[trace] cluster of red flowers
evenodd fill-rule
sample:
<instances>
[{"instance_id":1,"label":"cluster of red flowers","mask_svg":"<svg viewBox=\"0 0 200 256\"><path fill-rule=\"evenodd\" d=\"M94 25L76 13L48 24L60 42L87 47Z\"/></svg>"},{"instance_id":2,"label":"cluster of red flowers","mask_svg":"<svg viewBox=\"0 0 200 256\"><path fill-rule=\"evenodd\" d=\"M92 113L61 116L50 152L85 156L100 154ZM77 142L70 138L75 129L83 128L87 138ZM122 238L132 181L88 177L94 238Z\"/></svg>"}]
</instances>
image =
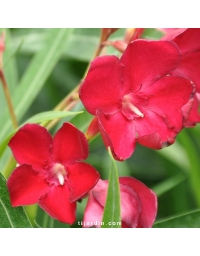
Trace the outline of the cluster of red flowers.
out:
<instances>
[{"instance_id":1,"label":"cluster of red flowers","mask_svg":"<svg viewBox=\"0 0 200 256\"><path fill-rule=\"evenodd\" d=\"M110 147L116 160L123 161L131 156L137 143L153 149L159 149L173 144L178 133L185 127L191 127L200 121L199 107L200 79L200 29L174 29L159 40L134 39L128 43L124 42L124 51L120 59L115 56L104 56L98 57L92 62L87 75L80 88L80 98L87 111L95 116L93 121L88 130L93 135L99 130L106 147ZM76 218L76 201L89 194L88 202L84 214L84 227L90 227L90 223L101 222L107 195L108 181L101 180L98 172L90 165L80 161L86 159L88 155L88 143L85 135L70 123L64 123L53 138L44 127L34 124L28 124L21 128L10 140L9 145L19 166L13 172L8 180L8 187L12 205L16 206L37 203L52 217L60 221L72 224ZM157 209L157 198L154 192L147 187L141 182L131 177L121 177L119 180L120 186L122 227L152 227L156 217Z\"/></svg>"}]
</instances>

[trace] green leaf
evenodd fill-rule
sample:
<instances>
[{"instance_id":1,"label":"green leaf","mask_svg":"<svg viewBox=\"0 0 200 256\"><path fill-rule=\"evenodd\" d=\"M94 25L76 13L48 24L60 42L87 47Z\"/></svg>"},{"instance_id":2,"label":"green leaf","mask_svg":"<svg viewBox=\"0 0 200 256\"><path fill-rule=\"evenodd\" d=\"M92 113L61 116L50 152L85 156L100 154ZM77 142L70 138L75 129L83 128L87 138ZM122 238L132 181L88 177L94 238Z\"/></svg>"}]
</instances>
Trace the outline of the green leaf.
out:
<instances>
[{"instance_id":1,"label":"green leaf","mask_svg":"<svg viewBox=\"0 0 200 256\"><path fill-rule=\"evenodd\" d=\"M30 222L23 208L21 207L12 207L10 203L10 200L8 191L6 183L6 180L0 171L0 228L30 228L32 227Z\"/></svg>"},{"instance_id":2,"label":"green leaf","mask_svg":"<svg viewBox=\"0 0 200 256\"><path fill-rule=\"evenodd\" d=\"M166 219L162 221L156 222L153 227L154 228L200 228L200 210L196 210L191 212L177 216Z\"/></svg>"},{"instance_id":3,"label":"green leaf","mask_svg":"<svg viewBox=\"0 0 200 256\"><path fill-rule=\"evenodd\" d=\"M200 162L198 149L197 148L191 139L189 135L189 130L184 128L177 138L181 144L185 149L189 162L190 166L189 167L189 172L190 176L189 176L191 184L191 188L193 192L194 197L196 201L196 203L200 208L200 185L199 187L200 181L200 175L199 168Z\"/></svg>"},{"instance_id":4,"label":"green leaf","mask_svg":"<svg viewBox=\"0 0 200 256\"><path fill-rule=\"evenodd\" d=\"M69 116L77 115L78 114L83 113L83 111L76 112L64 111L45 111L47 112L43 112L35 115L26 121L24 124L27 123L41 123L45 121L57 119Z\"/></svg>"},{"instance_id":5,"label":"green leaf","mask_svg":"<svg viewBox=\"0 0 200 256\"><path fill-rule=\"evenodd\" d=\"M14 94L13 100L13 104L15 109L15 113L19 121L26 112L40 91L47 79L50 74L56 65L62 54L66 46L67 40L71 33L72 33L73 29L50 29L46 31L48 33L46 38L44 47L36 54L27 69L25 73L17 87ZM9 117L8 111L5 111L4 115L1 118L1 123L4 124L0 131L0 140L5 137L9 130L11 130L11 123Z\"/></svg>"},{"instance_id":6,"label":"green leaf","mask_svg":"<svg viewBox=\"0 0 200 256\"><path fill-rule=\"evenodd\" d=\"M158 40L159 39L164 35L163 32L162 32L155 28L146 28L143 34L142 33L142 38L154 40Z\"/></svg>"},{"instance_id":7,"label":"green leaf","mask_svg":"<svg viewBox=\"0 0 200 256\"><path fill-rule=\"evenodd\" d=\"M103 224L100 226L103 228L121 228L121 221L120 202L120 189L119 185L118 172L116 164L111 152L109 147L109 149L108 149L111 160L112 165L111 168L109 178L108 190L107 197L102 220Z\"/></svg>"},{"instance_id":8,"label":"green leaf","mask_svg":"<svg viewBox=\"0 0 200 256\"><path fill-rule=\"evenodd\" d=\"M187 178L189 177L185 175L184 176L181 172L180 174L175 175L155 185L151 188L154 191L158 197L169 191L181 183Z\"/></svg>"},{"instance_id":9,"label":"green leaf","mask_svg":"<svg viewBox=\"0 0 200 256\"><path fill-rule=\"evenodd\" d=\"M76 28L73 32L69 39L66 43L66 47L63 53L63 57L68 58L72 58L83 61L90 61L93 56L95 51L98 46L100 38L100 34L101 30L94 28ZM47 30L36 30L28 31L21 28L21 34L19 30L14 33L14 43L15 49L20 45L23 40L24 42L20 52L24 54L32 54L41 50L44 45L44 42L46 38L46 34Z\"/></svg>"},{"instance_id":10,"label":"green leaf","mask_svg":"<svg viewBox=\"0 0 200 256\"><path fill-rule=\"evenodd\" d=\"M69 224L61 222L49 216L42 208L38 207L37 209L37 213L35 221L35 223L37 227L46 228L70 228L71 226Z\"/></svg>"}]
</instances>

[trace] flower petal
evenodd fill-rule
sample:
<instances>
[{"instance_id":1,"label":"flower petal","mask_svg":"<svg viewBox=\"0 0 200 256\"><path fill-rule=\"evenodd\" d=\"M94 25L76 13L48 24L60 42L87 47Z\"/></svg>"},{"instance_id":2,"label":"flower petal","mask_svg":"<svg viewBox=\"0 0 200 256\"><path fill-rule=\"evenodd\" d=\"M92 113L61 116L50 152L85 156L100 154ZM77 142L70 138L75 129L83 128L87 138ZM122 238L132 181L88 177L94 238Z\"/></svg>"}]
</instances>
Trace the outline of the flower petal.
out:
<instances>
[{"instance_id":1,"label":"flower petal","mask_svg":"<svg viewBox=\"0 0 200 256\"><path fill-rule=\"evenodd\" d=\"M200 104L199 95L200 97L199 93L195 93L194 100L194 102L188 118L185 124L184 123L184 127L192 127L196 125L196 123L200 123L200 113L199 108Z\"/></svg>"},{"instance_id":2,"label":"flower petal","mask_svg":"<svg viewBox=\"0 0 200 256\"><path fill-rule=\"evenodd\" d=\"M155 149L160 149L164 147L168 146L174 143L177 133L175 132L173 128L168 128L164 118L157 114L153 112L149 111L147 111L144 118L138 118L135 122L135 126L136 132L138 136L137 138L137 142L144 146Z\"/></svg>"},{"instance_id":3,"label":"flower petal","mask_svg":"<svg viewBox=\"0 0 200 256\"><path fill-rule=\"evenodd\" d=\"M183 116L182 107L193 97L194 93L194 87L188 79L182 77L174 76L167 76L158 80L144 90L146 95L150 95L148 101L148 106L145 107L151 111L156 113L164 118L166 123L169 128L173 128L177 133L182 129L183 125ZM188 111L187 116L188 118L189 113ZM183 115L186 115L185 111Z\"/></svg>"},{"instance_id":4,"label":"flower petal","mask_svg":"<svg viewBox=\"0 0 200 256\"><path fill-rule=\"evenodd\" d=\"M71 225L75 222L76 218L76 203L74 202L72 203L69 201L70 191L67 185L62 185L64 186L53 186L52 188L47 194L40 198L39 203L40 207L50 215L51 217L56 219L62 222L67 223Z\"/></svg>"},{"instance_id":5,"label":"flower petal","mask_svg":"<svg viewBox=\"0 0 200 256\"><path fill-rule=\"evenodd\" d=\"M64 123L62 127L58 130L53 139L52 157L53 157L54 162L56 162L60 163L64 165L75 162L76 161L82 160L87 158L88 154L88 144L86 139L83 133L76 128L76 127L69 123Z\"/></svg>"},{"instance_id":6,"label":"flower petal","mask_svg":"<svg viewBox=\"0 0 200 256\"><path fill-rule=\"evenodd\" d=\"M33 169L42 171L47 164L52 162L51 157L52 138L51 136L45 128L36 124L26 124L16 132L16 133L11 139L8 145L11 149L15 158L19 164L24 164L24 163L32 165Z\"/></svg>"},{"instance_id":7,"label":"flower petal","mask_svg":"<svg viewBox=\"0 0 200 256\"><path fill-rule=\"evenodd\" d=\"M200 28L189 28L187 29L178 29L172 33L170 33L163 37L162 40L173 40L178 46L182 54L200 49Z\"/></svg>"},{"instance_id":8,"label":"flower petal","mask_svg":"<svg viewBox=\"0 0 200 256\"><path fill-rule=\"evenodd\" d=\"M131 177L120 177L119 180L121 182L119 183L132 188L137 194L142 204L142 209L140 215L138 226L145 228L151 228L155 220L157 213L157 198L156 194L140 181Z\"/></svg>"},{"instance_id":9,"label":"flower petal","mask_svg":"<svg viewBox=\"0 0 200 256\"><path fill-rule=\"evenodd\" d=\"M121 96L122 90L122 86L121 81L122 83L121 75L122 71L121 70L122 68L119 63L119 59L114 56L101 56L103 57L98 57L93 61L86 77L80 89L80 98L83 104L89 113L95 115L97 109L101 109L107 113L115 112L119 107Z\"/></svg>"},{"instance_id":10,"label":"flower petal","mask_svg":"<svg viewBox=\"0 0 200 256\"><path fill-rule=\"evenodd\" d=\"M192 52L188 53L182 57L181 61L177 68L171 73L174 75L180 75L185 77L191 80L195 84L196 90L196 91L200 93L200 55L200 51L196 52ZM200 43L199 44L200 46Z\"/></svg>"},{"instance_id":11,"label":"flower petal","mask_svg":"<svg viewBox=\"0 0 200 256\"><path fill-rule=\"evenodd\" d=\"M90 140L94 138L99 132L98 118L96 116L92 119L91 124L90 122L88 129L87 127L86 136L87 140Z\"/></svg>"},{"instance_id":12,"label":"flower petal","mask_svg":"<svg viewBox=\"0 0 200 256\"><path fill-rule=\"evenodd\" d=\"M168 41L150 41L139 39L130 43L126 49L119 62L124 65L123 74L124 82L123 84L124 88L129 88L128 93L138 91L141 87L144 88L154 82L161 77L166 75L170 73L174 69L175 69L180 59L180 54L178 48L175 43Z\"/></svg>"},{"instance_id":13,"label":"flower petal","mask_svg":"<svg viewBox=\"0 0 200 256\"><path fill-rule=\"evenodd\" d=\"M117 112L116 114L112 115L105 115L102 111L98 111L97 114L99 121L99 128L104 142L106 146L107 147L111 147L111 149L115 158L115 159L123 161L125 159L131 156L135 148L135 131L134 122L132 121L127 120L121 112Z\"/></svg>"},{"instance_id":14,"label":"flower petal","mask_svg":"<svg viewBox=\"0 0 200 256\"><path fill-rule=\"evenodd\" d=\"M128 226L132 227L133 228L137 226L139 220L139 216L141 211L141 202L133 188L129 186L124 186L124 185L120 183L120 187L121 207L121 218L124 223ZM92 191L94 198L104 207L105 207L107 195L108 185L108 181L99 180L99 181Z\"/></svg>"},{"instance_id":15,"label":"flower petal","mask_svg":"<svg viewBox=\"0 0 200 256\"><path fill-rule=\"evenodd\" d=\"M48 192L50 188L43 178L39 173L32 169L33 168L29 165L23 164L15 169L9 178L7 182L9 192L12 206L17 206L34 204L37 203L39 198L43 195Z\"/></svg>"},{"instance_id":16,"label":"flower petal","mask_svg":"<svg viewBox=\"0 0 200 256\"><path fill-rule=\"evenodd\" d=\"M95 169L95 168L90 165L86 163L74 163L76 164L69 165L66 167L68 174L67 179L68 177L69 182L68 184L71 190L70 197L70 201L72 202L77 200L84 196L87 193L95 186L98 181L100 176L98 172Z\"/></svg>"},{"instance_id":17,"label":"flower petal","mask_svg":"<svg viewBox=\"0 0 200 256\"><path fill-rule=\"evenodd\" d=\"M92 190L89 194L89 196L87 204L84 212L83 223L83 227L85 228L93 226L95 226L99 228L101 225L103 215L104 207L97 201L93 195Z\"/></svg>"}]
</instances>

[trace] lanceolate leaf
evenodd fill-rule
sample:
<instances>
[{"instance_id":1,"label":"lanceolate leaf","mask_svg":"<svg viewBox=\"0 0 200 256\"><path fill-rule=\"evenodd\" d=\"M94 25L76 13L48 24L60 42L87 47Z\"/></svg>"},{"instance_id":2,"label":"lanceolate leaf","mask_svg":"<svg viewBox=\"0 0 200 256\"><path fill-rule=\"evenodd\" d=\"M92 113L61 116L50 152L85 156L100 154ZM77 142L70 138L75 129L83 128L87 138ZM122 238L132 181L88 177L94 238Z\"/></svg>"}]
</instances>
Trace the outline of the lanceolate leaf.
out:
<instances>
[{"instance_id":1,"label":"lanceolate leaf","mask_svg":"<svg viewBox=\"0 0 200 256\"><path fill-rule=\"evenodd\" d=\"M67 40L71 33L72 33L73 29L51 29L47 30L47 34L48 33L46 38L44 47L36 54L27 69L19 84L18 85L13 98L13 104L15 108L15 113L19 122L20 118L21 119L28 109L33 101L36 97L40 91L45 82L60 58L66 46ZM4 124L1 128L0 135L0 140L2 140L11 128L11 124L7 110L1 118L1 123Z\"/></svg>"},{"instance_id":2,"label":"lanceolate leaf","mask_svg":"<svg viewBox=\"0 0 200 256\"><path fill-rule=\"evenodd\" d=\"M83 61L90 61L93 56L96 49L98 47L100 34L101 30L98 28L99 29L91 28L86 28L84 29L78 28L73 31L73 32L66 44L66 47L63 53L63 57L68 58L68 57L77 59ZM21 35L18 30L17 32L19 33L15 33L14 38L14 48L16 48L20 45L23 40L24 42L22 46L21 51L21 52L27 54L31 54L41 50L44 45L44 42L46 38L46 30L35 30L31 33L27 33L27 31L22 29L20 29L21 31Z\"/></svg>"},{"instance_id":3,"label":"lanceolate leaf","mask_svg":"<svg viewBox=\"0 0 200 256\"><path fill-rule=\"evenodd\" d=\"M21 207L13 207L11 206L8 192L6 184L6 180L0 171L0 228L30 228L32 227L30 222L23 208Z\"/></svg>"},{"instance_id":4,"label":"lanceolate leaf","mask_svg":"<svg viewBox=\"0 0 200 256\"><path fill-rule=\"evenodd\" d=\"M200 228L200 210L196 210L186 214L174 217L169 218L165 220L157 222L153 227L154 228Z\"/></svg>"},{"instance_id":5,"label":"lanceolate leaf","mask_svg":"<svg viewBox=\"0 0 200 256\"><path fill-rule=\"evenodd\" d=\"M61 118L63 117L76 115L84 112L82 111L78 112L62 111L46 111L48 112L43 112L36 115L35 115L26 121L25 123L40 123L45 121L50 120Z\"/></svg>"},{"instance_id":6,"label":"lanceolate leaf","mask_svg":"<svg viewBox=\"0 0 200 256\"><path fill-rule=\"evenodd\" d=\"M116 164L111 152L109 148L109 153L111 160L112 164L109 177L109 181L108 190L105 208L104 207L104 212L102 221L103 223L101 227L104 228L119 228L122 226L118 224L121 222L120 203L120 190L119 185L118 172Z\"/></svg>"}]
</instances>

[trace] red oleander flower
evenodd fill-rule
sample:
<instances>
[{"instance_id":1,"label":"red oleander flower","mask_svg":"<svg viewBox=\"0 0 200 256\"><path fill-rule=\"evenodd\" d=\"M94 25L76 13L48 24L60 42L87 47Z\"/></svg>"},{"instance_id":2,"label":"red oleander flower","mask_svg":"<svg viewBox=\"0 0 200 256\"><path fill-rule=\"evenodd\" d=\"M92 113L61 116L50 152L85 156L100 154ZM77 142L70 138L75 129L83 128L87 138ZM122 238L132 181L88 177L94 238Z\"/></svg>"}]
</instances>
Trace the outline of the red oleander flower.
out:
<instances>
[{"instance_id":1,"label":"red oleander flower","mask_svg":"<svg viewBox=\"0 0 200 256\"><path fill-rule=\"evenodd\" d=\"M92 62L87 75L80 89L80 98L83 104L89 113L97 116L100 131L106 147L111 147L114 157L118 160L124 160L131 156L134 150L136 142L148 147L155 149L159 149L174 143L177 133L180 132L189 114L193 100L193 93L194 87L189 79L178 76L169 76L169 73L176 68L180 60L180 53L175 43L168 41L158 41L136 40L129 44L125 51L120 59L115 56L106 56L98 57Z\"/></svg>"},{"instance_id":2,"label":"red oleander flower","mask_svg":"<svg viewBox=\"0 0 200 256\"><path fill-rule=\"evenodd\" d=\"M188 127L194 126L196 123L200 122L200 114L199 110L200 104L200 28L191 28L185 29L177 29L170 33L167 33L161 40L171 40L176 43L180 50L181 54L181 60L176 69L174 69L170 74L177 75L181 75L186 77L191 80L195 84L196 90L193 106L185 126Z\"/></svg>"},{"instance_id":3,"label":"red oleander flower","mask_svg":"<svg viewBox=\"0 0 200 256\"><path fill-rule=\"evenodd\" d=\"M79 161L87 158L88 154L88 144L83 133L69 123L65 123L57 132L53 138L45 128L35 124L27 124L18 130L18 131L11 139L8 145L11 149L16 160L20 166L15 169L9 178L7 183L12 206L28 205L38 203L40 207L44 209L50 216L62 222L72 224L76 218L76 201L82 197L95 186L99 178L99 174L93 167L86 163Z\"/></svg>"},{"instance_id":4,"label":"red oleander flower","mask_svg":"<svg viewBox=\"0 0 200 256\"><path fill-rule=\"evenodd\" d=\"M129 177L120 177L119 180L120 186L121 208L121 215L122 227L127 228L148 228L152 227L156 217L157 211L157 197L154 192L141 182L135 178ZM84 214L83 223L83 227L89 227L93 226L100 227L101 225L106 200L108 185L108 181L99 180L96 186L89 192L89 196L88 200Z\"/></svg>"}]
</instances>

